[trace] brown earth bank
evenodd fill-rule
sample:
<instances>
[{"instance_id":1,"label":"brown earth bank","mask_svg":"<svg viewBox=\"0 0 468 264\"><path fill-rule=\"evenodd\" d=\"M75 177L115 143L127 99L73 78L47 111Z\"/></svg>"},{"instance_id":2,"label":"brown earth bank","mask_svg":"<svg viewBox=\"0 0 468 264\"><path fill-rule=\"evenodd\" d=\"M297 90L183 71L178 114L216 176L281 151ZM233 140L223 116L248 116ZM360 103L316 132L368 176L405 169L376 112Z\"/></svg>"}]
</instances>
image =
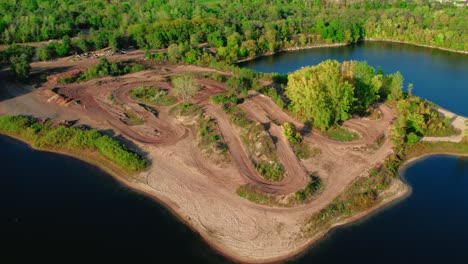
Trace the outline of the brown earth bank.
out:
<instances>
[{"instance_id":1,"label":"brown earth bank","mask_svg":"<svg viewBox=\"0 0 468 264\"><path fill-rule=\"evenodd\" d=\"M381 113L380 119L353 118L342 124L360 135L359 139L347 143L335 141L313 131L304 136L306 144L320 150L319 155L303 160L296 157L279 126L289 121L301 129L304 125L277 106L269 97L252 92L239 107L245 110L247 119L265 124L265 132L275 139L275 150L285 170L284 180L277 182L268 181L257 172L252 163L239 133L220 106L212 104L208 97L225 91L224 84L205 78L202 73L231 74L201 67L181 65L153 65L144 59L143 51L132 51L125 54L117 54L108 57L109 61L132 60L147 65L147 70L117 77L108 77L72 84L58 84L58 79L75 74L98 62L95 58L76 60L65 58L49 62L32 63L32 73L47 75L48 79L36 89L11 80L6 71L0 71L2 78L0 86L0 115L30 115L57 120L75 120L132 142L135 149L145 154L152 164L149 169L131 178L124 178L112 173L123 183L162 202L188 225L202 235L209 244L222 253L240 262L275 262L296 255L329 230L324 231L312 237L303 236L302 231L307 218L325 207L347 188L356 178L368 176L369 170L393 153L389 138L390 128L396 114L393 109L385 105L376 106ZM142 85L158 87L172 92L171 77L187 73L192 74L202 90L192 99L192 103L198 104L205 114L213 118L229 150L230 162L216 162L199 148L199 134L192 129L198 115L179 116L174 113L177 106L144 106L127 95L132 89ZM279 196L286 200L291 199L295 192L305 187L311 174L319 176L325 185L319 197L310 202L291 207L273 207L253 203L239 196L236 191L239 186L248 184L263 192ZM404 194L408 189L399 181L395 181L384 197L383 205ZM125 113L130 111L143 122L132 126L125 122ZM334 225L351 221L369 213L364 212Z\"/></svg>"}]
</instances>

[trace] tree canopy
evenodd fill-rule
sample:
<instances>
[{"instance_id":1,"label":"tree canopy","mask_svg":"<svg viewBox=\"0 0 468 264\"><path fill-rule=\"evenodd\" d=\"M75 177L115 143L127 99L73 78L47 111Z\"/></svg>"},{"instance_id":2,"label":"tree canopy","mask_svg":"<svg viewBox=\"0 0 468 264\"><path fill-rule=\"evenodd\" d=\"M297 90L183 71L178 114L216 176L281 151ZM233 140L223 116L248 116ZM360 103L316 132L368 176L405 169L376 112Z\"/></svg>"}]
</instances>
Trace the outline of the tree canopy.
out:
<instances>
[{"instance_id":1,"label":"tree canopy","mask_svg":"<svg viewBox=\"0 0 468 264\"><path fill-rule=\"evenodd\" d=\"M289 75L285 95L291 100L290 109L295 113L305 119L313 122L314 126L322 130L326 130L335 124L347 120L352 114L366 114L373 103L377 102L380 98L387 99L398 99L402 94L402 80L401 74L397 73L393 75L385 75L382 73L376 73L375 69L365 62L351 61L340 63L334 60L327 60L315 66L303 68Z\"/></svg>"},{"instance_id":2,"label":"tree canopy","mask_svg":"<svg viewBox=\"0 0 468 264\"><path fill-rule=\"evenodd\" d=\"M0 42L6 44L57 39L61 39L66 36L77 36L85 31L89 36L89 45L98 49L109 45L115 49L127 42L142 48L163 48L172 44L185 42L193 46L199 43L207 42L212 47L221 48L223 57L231 60L288 47L318 43L345 42L352 42L364 37L393 39L462 50L468 50L466 38L468 11L450 4L427 0L339 1L299 1L295 0L279 1L258 0L254 1L234 0L227 1L163 0L130 0L123 2L96 0L71 1L65 0L30 0L24 1L10 0L0 3Z\"/></svg>"}]
</instances>

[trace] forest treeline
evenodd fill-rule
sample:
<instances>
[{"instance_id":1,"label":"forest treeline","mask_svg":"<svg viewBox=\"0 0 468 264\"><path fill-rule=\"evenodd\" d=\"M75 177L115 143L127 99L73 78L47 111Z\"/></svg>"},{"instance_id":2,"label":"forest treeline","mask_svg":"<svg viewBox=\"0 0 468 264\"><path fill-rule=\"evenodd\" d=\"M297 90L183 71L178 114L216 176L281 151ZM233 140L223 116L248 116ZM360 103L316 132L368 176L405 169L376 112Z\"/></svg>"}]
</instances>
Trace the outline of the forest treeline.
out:
<instances>
[{"instance_id":1,"label":"forest treeline","mask_svg":"<svg viewBox=\"0 0 468 264\"><path fill-rule=\"evenodd\" d=\"M207 42L210 47L218 48L219 57L232 61L286 48L320 43L351 42L363 38L381 38L412 42L460 50L468 50L467 28L468 10L448 4L425 0L407 1L386 0L382 1L368 0L345 1L295 0L232 0L228 1L178 0L130 0L126 1L90 0L75 1L63 0L5 0L0 2L0 43L5 44L40 41L67 37L79 37L75 42L75 48L82 50L96 49L109 46L115 47L133 45L139 48L157 49L183 43L193 46Z\"/></svg>"}]
</instances>

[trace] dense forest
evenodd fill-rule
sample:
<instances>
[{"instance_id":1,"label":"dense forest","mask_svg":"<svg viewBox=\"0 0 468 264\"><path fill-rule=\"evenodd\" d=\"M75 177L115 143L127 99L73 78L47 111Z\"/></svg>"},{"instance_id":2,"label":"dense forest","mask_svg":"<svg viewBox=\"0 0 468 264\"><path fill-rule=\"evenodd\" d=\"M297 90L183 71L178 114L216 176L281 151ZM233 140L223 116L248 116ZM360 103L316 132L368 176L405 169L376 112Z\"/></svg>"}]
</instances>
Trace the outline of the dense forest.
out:
<instances>
[{"instance_id":1,"label":"dense forest","mask_svg":"<svg viewBox=\"0 0 468 264\"><path fill-rule=\"evenodd\" d=\"M130 0L126 1L96 0L71 1L67 0L2 0L0 4L0 42L4 44L39 41L69 37L81 36L81 42L85 39L90 43L76 43L81 48L98 48L111 45L133 44L140 48L163 48L175 43L179 44L185 42L191 45L208 42L211 47L229 48L224 56L228 56L240 58L293 46L325 42L351 42L363 37L374 38L388 38L462 50L468 50L467 32L467 9L432 1L403 1L389 0L383 1L361 0L357 1L283 0L268 1L264 0L195 1L179 0Z\"/></svg>"},{"instance_id":2,"label":"dense forest","mask_svg":"<svg viewBox=\"0 0 468 264\"><path fill-rule=\"evenodd\" d=\"M222 61L228 64L244 59L281 50L314 45L355 42L362 39L384 39L409 42L457 50L468 51L468 8L426 0L387 0L381 1L367 0L329 1L311 0L307 1L289 0L232 0L228 1L142 0L117 1L109 0L78 1L62 0L1 0L0 5L0 44L10 44L54 40L37 47L35 53L28 49L12 45L7 51L0 52L0 66L11 68L16 75L23 79L28 78L29 64L34 54L40 61L110 47L114 50L131 47L147 50L147 56L162 61L209 65L215 61ZM163 53L153 50L167 48Z\"/></svg>"}]
</instances>

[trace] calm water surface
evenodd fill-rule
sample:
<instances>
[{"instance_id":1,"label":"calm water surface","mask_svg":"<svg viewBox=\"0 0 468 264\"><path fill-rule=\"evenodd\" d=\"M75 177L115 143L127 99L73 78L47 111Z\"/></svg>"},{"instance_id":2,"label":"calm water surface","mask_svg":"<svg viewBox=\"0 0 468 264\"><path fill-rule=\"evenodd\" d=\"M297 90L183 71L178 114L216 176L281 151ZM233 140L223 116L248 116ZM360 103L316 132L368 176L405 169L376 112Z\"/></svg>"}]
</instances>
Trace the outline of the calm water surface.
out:
<instances>
[{"instance_id":1,"label":"calm water surface","mask_svg":"<svg viewBox=\"0 0 468 264\"><path fill-rule=\"evenodd\" d=\"M348 46L312 49L281 53L246 62L240 65L262 72L273 72L286 73L294 71L304 66L315 65L324 60L333 59L340 61L351 60L365 60L373 67L381 67L387 73L401 72L405 79L405 83L414 83L413 93L436 103L458 114L468 116L468 55L433 49L395 43L377 42L362 42Z\"/></svg>"},{"instance_id":2,"label":"calm water surface","mask_svg":"<svg viewBox=\"0 0 468 264\"><path fill-rule=\"evenodd\" d=\"M51 263L230 263L225 259L216 254L195 234L171 215L165 208L153 201L121 186L111 177L95 167L79 160L59 155L35 151L24 144L0 135L0 263L31 263L45 260ZM325 238L292 263L405 263L468 263L468 160L460 157L434 156L412 164L405 172L405 177L414 190L410 197L358 223L334 230ZM316 64L322 60L330 58L341 60L364 59L374 66L381 66L388 72L400 70L408 82L415 83L415 93L460 114L468 115L468 91L467 82L468 56L417 47L384 43L365 43L347 47L320 49L280 54L244 64L261 71L289 72L306 65Z\"/></svg>"},{"instance_id":3,"label":"calm water surface","mask_svg":"<svg viewBox=\"0 0 468 264\"><path fill-rule=\"evenodd\" d=\"M225 259L218 256L210 250L200 237L171 215L169 211L154 201L125 188L110 176L94 166L79 160L65 156L33 150L23 143L0 135L0 263L8 264L15 263L181 263L226 263Z\"/></svg>"},{"instance_id":4,"label":"calm water surface","mask_svg":"<svg viewBox=\"0 0 468 264\"><path fill-rule=\"evenodd\" d=\"M337 229L331 232L304 255L291 263L344 263L348 262L357 263L468 263L468 158L445 156L431 156L409 166L404 173L404 177L413 190L411 196L402 201L390 206L360 222Z\"/></svg>"}]
</instances>

